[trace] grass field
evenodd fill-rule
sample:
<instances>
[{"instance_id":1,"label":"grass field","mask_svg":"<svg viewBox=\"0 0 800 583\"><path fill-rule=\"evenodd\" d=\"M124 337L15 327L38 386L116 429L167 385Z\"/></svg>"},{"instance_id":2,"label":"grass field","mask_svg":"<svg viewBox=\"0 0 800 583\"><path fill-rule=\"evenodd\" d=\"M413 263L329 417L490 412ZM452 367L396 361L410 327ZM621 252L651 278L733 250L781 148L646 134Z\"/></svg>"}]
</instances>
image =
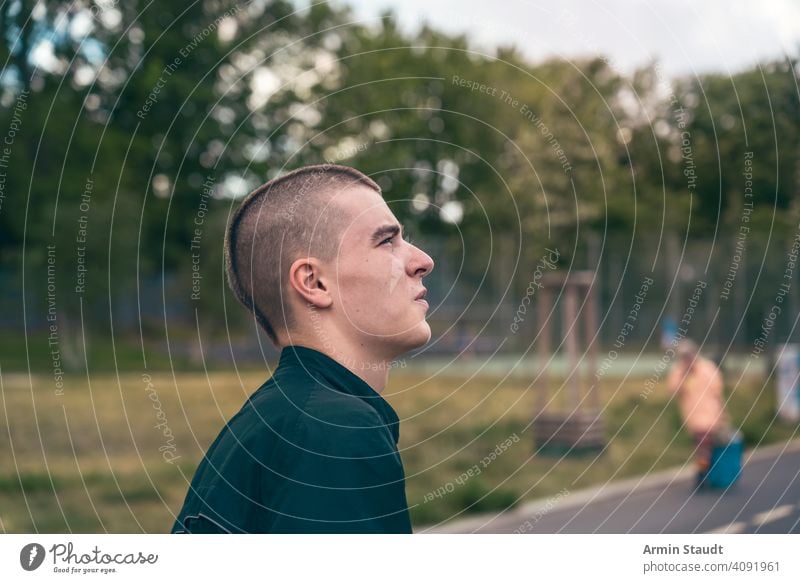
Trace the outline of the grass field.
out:
<instances>
[{"instance_id":1,"label":"grass field","mask_svg":"<svg viewBox=\"0 0 800 583\"><path fill-rule=\"evenodd\" d=\"M266 376L262 373L180 373L174 377L168 373L154 373L148 383L140 374L96 374L88 381L71 374L61 396L55 393L52 376L33 377L3 373L0 406L0 526L3 532L167 532L180 508L195 466L222 426ZM682 464L691 456L690 440L681 430L676 405L658 390L643 399L641 379L602 385L610 443L604 453L565 458L536 455L530 435L534 391L518 380L499 383L492 377L466 381L442 376L428 378L401 370L393 373L385 395L402 418L400 447L406 470L408 499L415 525L427 524L458 515L505 508L528 500ZM773 424L774 398L772 384L752 377L732 393L728 410L751 446L789 438L793 428ZM169 451L175 462L167 463L162 454ZM167 428L175 439L164 435Z\"/></svg>"}]
</instances>

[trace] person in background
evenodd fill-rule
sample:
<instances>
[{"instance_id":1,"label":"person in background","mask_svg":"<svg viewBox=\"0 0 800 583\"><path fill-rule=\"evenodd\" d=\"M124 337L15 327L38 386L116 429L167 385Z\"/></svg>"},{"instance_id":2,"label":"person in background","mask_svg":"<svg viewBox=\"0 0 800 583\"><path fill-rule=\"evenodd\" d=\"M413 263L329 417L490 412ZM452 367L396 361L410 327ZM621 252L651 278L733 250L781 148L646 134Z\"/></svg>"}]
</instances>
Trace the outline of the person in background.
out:
<instances>
[{"instance_id":1,"label":"person in background","mask_svg":"<svg viewBox=\"0 0 800 583\"><path fill-rule=\"evenodd\" d=\"M716 435L728 422L723 403L723 379L719 369L712 361L700 355L697 343L685 338L679 342L676 348L677 359L671 370L667 380L668 387L672 394L678 398L680 411L685 427L692 435L695 445L695 461L697 468L696 489L706 486L706 480Z\"/></svg>"}]
</instances>

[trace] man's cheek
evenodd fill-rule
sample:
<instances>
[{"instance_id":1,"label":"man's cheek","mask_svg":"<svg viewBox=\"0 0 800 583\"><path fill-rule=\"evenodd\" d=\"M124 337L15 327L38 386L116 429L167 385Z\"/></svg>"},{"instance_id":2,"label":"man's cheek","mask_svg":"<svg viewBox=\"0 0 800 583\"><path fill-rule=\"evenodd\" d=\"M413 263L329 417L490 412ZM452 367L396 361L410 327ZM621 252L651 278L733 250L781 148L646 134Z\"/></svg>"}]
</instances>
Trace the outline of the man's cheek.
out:
<instances>
[{"instance_id":1,"label":"man's cheek","mask_svg":"<svg viewBox=\"0 0 800 583\"><path fill-rule=\"evenodd\" d=\"M393 294L397 286L401 281L403 277L404 271L403 267L399 261L393 261L391 264L389 276L388 281L388 289L387 291L389 295Z\"/></svg>"}]
</instances>

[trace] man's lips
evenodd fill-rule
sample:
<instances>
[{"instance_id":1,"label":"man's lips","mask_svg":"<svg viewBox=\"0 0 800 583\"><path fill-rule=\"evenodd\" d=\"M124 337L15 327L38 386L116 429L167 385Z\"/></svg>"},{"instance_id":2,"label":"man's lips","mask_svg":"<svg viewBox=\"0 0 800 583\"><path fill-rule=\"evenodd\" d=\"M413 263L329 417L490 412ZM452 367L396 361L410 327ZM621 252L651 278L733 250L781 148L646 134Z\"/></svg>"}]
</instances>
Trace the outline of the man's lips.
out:
<instances>
[{"instance_id":1,"label":"man's lips","mask_svg":"<svg viewBox=\"0 0 800 583\"><path fill-rule=\"evenodd\" d=\"M429 307L429 305L425 298L427 291L427 290L423 288L417 295L414 301L423 305L424 305L426 311Z\"/></svg>"}]
</instances>

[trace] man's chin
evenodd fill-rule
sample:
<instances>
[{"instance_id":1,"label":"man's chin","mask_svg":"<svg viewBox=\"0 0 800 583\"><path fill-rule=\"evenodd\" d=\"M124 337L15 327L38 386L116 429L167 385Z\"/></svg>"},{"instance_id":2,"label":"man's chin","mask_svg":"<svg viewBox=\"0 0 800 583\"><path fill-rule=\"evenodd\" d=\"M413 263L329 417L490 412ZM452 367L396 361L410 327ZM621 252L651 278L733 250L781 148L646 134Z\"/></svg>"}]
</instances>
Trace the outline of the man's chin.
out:
<instances>
[{"instance_id":1,"label":"man's chin","mask_svg":"<svg viewBox=\"0 0 800 583\"><path fill-rule=\"evenodd\" d=\"M393 358L396 358L410 351L425 345L431 340L431 330L426 321L419 324L401 336L395 337L392 348Z\"/></svg>"},{"instance_id":2,"label":"man's chin","mask_svg":"<svg viewBox=\"0 0 800 583\"><path fill-rule=\"evenodd\" d=\"M408 350L414 349L423 346L429 342L431 338L431 329L427 322L423 320L415 329L410 342L412 345Z\"/></svg>"}]
</instances>

